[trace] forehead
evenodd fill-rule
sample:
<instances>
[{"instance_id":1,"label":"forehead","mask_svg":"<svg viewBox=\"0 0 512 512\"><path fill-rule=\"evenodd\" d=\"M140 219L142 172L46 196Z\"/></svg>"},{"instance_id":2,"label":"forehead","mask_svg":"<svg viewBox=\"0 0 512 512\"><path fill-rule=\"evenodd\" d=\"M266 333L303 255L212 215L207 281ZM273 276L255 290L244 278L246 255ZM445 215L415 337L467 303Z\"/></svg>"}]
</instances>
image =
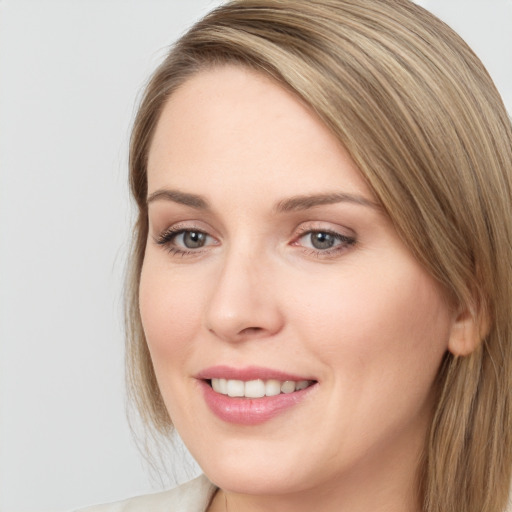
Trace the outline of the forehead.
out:
<instances>
[{"instance_id":1,"label":"forehead","mask_svg":"<svg viewBox=\"0 0 512 512\"><path fill-rule=\"evenodd\" d=\"M304 192L304 188L325 192L337 183L349 192L360 192L365 186L359 171L349 155L337 139L312 110L289 91L265 75L249 69L230 65L202 71L194 75L175 91L165 106L158 123L149 153L148 166L149 194L157 188L169 186L184 188L199 186L207 190L220 182L226 186L248 188L257 183L258 187L286 182L290 188L290 195Z\"/></svg>"}]
</instances>

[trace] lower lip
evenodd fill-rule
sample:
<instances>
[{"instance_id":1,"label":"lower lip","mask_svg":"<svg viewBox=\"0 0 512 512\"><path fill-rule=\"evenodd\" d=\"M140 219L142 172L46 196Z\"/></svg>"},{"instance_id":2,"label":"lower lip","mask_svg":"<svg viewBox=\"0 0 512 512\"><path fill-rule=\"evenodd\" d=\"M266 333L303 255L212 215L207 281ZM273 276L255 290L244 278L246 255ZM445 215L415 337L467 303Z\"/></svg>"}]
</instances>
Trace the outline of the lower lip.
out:
<instances>
[{"instance_id":1,"label":"lower lip","mask_svg":"<svg viewBox=\"0 0 512 512\"><path fill-rule=\"evenodd\" d=\"M206 403L210 409L217 417L226 422L234 424L245 425L255 425L260 424L269 420L298 404L316 387L316 383L302 390L286 394L282 393L276 396L257 398L239 398L231 397L215 392L207 382L199 380Z\"/></svg>"}]
</instances>

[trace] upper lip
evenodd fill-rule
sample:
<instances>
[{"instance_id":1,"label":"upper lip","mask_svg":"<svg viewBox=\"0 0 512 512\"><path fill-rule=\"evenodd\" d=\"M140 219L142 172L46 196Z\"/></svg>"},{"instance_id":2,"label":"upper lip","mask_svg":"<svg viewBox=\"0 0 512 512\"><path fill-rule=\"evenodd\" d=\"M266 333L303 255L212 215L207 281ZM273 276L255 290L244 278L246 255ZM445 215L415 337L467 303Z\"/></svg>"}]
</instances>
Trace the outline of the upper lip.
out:
<instances>
[{"instance_id":1,"label":"upper lip","mask_svg":"<svg viewBox=\"0 0 512 512\"><path fill-rule=\"evenodd\" d=\"M302 376L268 368L255 366L251 366L240 368L222 365L209 367L204 369L197 374L196 378L204 380L210 380L214 378L221 379L248 381L255 380L265 380L292 381L317 380L308 376Z\"/></svg>"}]
</instances>

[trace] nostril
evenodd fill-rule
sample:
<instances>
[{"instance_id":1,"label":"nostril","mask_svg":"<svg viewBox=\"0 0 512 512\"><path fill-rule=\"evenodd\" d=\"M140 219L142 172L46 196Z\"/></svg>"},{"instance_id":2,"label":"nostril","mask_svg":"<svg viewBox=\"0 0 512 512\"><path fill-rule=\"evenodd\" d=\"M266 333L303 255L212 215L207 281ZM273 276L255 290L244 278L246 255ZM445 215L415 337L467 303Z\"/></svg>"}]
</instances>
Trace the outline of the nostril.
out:
<instances>
[{"instance_id":1,"label":"nostril","mask_svg":"<svg viewBox=\"0 0 512 512\"><path fill-rule=\"evenodd\" d=\"M238 334L255 334L259 333L264 329L260 327L249 327L244 329Z\"/></svg>"}]
</instances>

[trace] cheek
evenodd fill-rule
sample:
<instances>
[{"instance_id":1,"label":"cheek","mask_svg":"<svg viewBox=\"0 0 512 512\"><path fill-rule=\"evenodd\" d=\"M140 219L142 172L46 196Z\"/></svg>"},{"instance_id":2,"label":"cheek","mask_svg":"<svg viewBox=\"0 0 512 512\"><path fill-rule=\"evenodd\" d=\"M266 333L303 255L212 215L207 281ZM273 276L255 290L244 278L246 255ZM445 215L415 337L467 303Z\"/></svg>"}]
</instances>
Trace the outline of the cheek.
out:
<instances>
[{"instance_id":1,"label":"cheek","mask_svg":"<svg viewBox=\"0 0 512 512\"><path fill-rule=\"evenodd\" d=\"M161 268L152 262L149 255L143 266L141 276L139 299L141 317L145 335L157 376L160 369L172 365L179 366L180 362L186 357L191 349L190 341L194 336L200 324L200 307L201 293L190 283L185 283L166 269Z\"/></svg>"},{"instance_id":2,"label":"cheek","mask_svg":"<svg viewBox=\"0 0 512 512\"><path fill-rule=\"evenodd\" d=\"M406 385L411 392L409 396L428 394L447 346L451 325L451 314L437 285L420 269L406 260L396 268L388 266L387 272L359 272L354 268L339 279L311 282L303 295L308 299L301 305L297 303L296 323L303 326L303 338L307 344L310 352L332 370L330 378L343 389L350 389L359 396L364 395L381 399L384 392L400 393ZM379 269L378 264L367 267Z\"/></svg>"}]
</instances>

